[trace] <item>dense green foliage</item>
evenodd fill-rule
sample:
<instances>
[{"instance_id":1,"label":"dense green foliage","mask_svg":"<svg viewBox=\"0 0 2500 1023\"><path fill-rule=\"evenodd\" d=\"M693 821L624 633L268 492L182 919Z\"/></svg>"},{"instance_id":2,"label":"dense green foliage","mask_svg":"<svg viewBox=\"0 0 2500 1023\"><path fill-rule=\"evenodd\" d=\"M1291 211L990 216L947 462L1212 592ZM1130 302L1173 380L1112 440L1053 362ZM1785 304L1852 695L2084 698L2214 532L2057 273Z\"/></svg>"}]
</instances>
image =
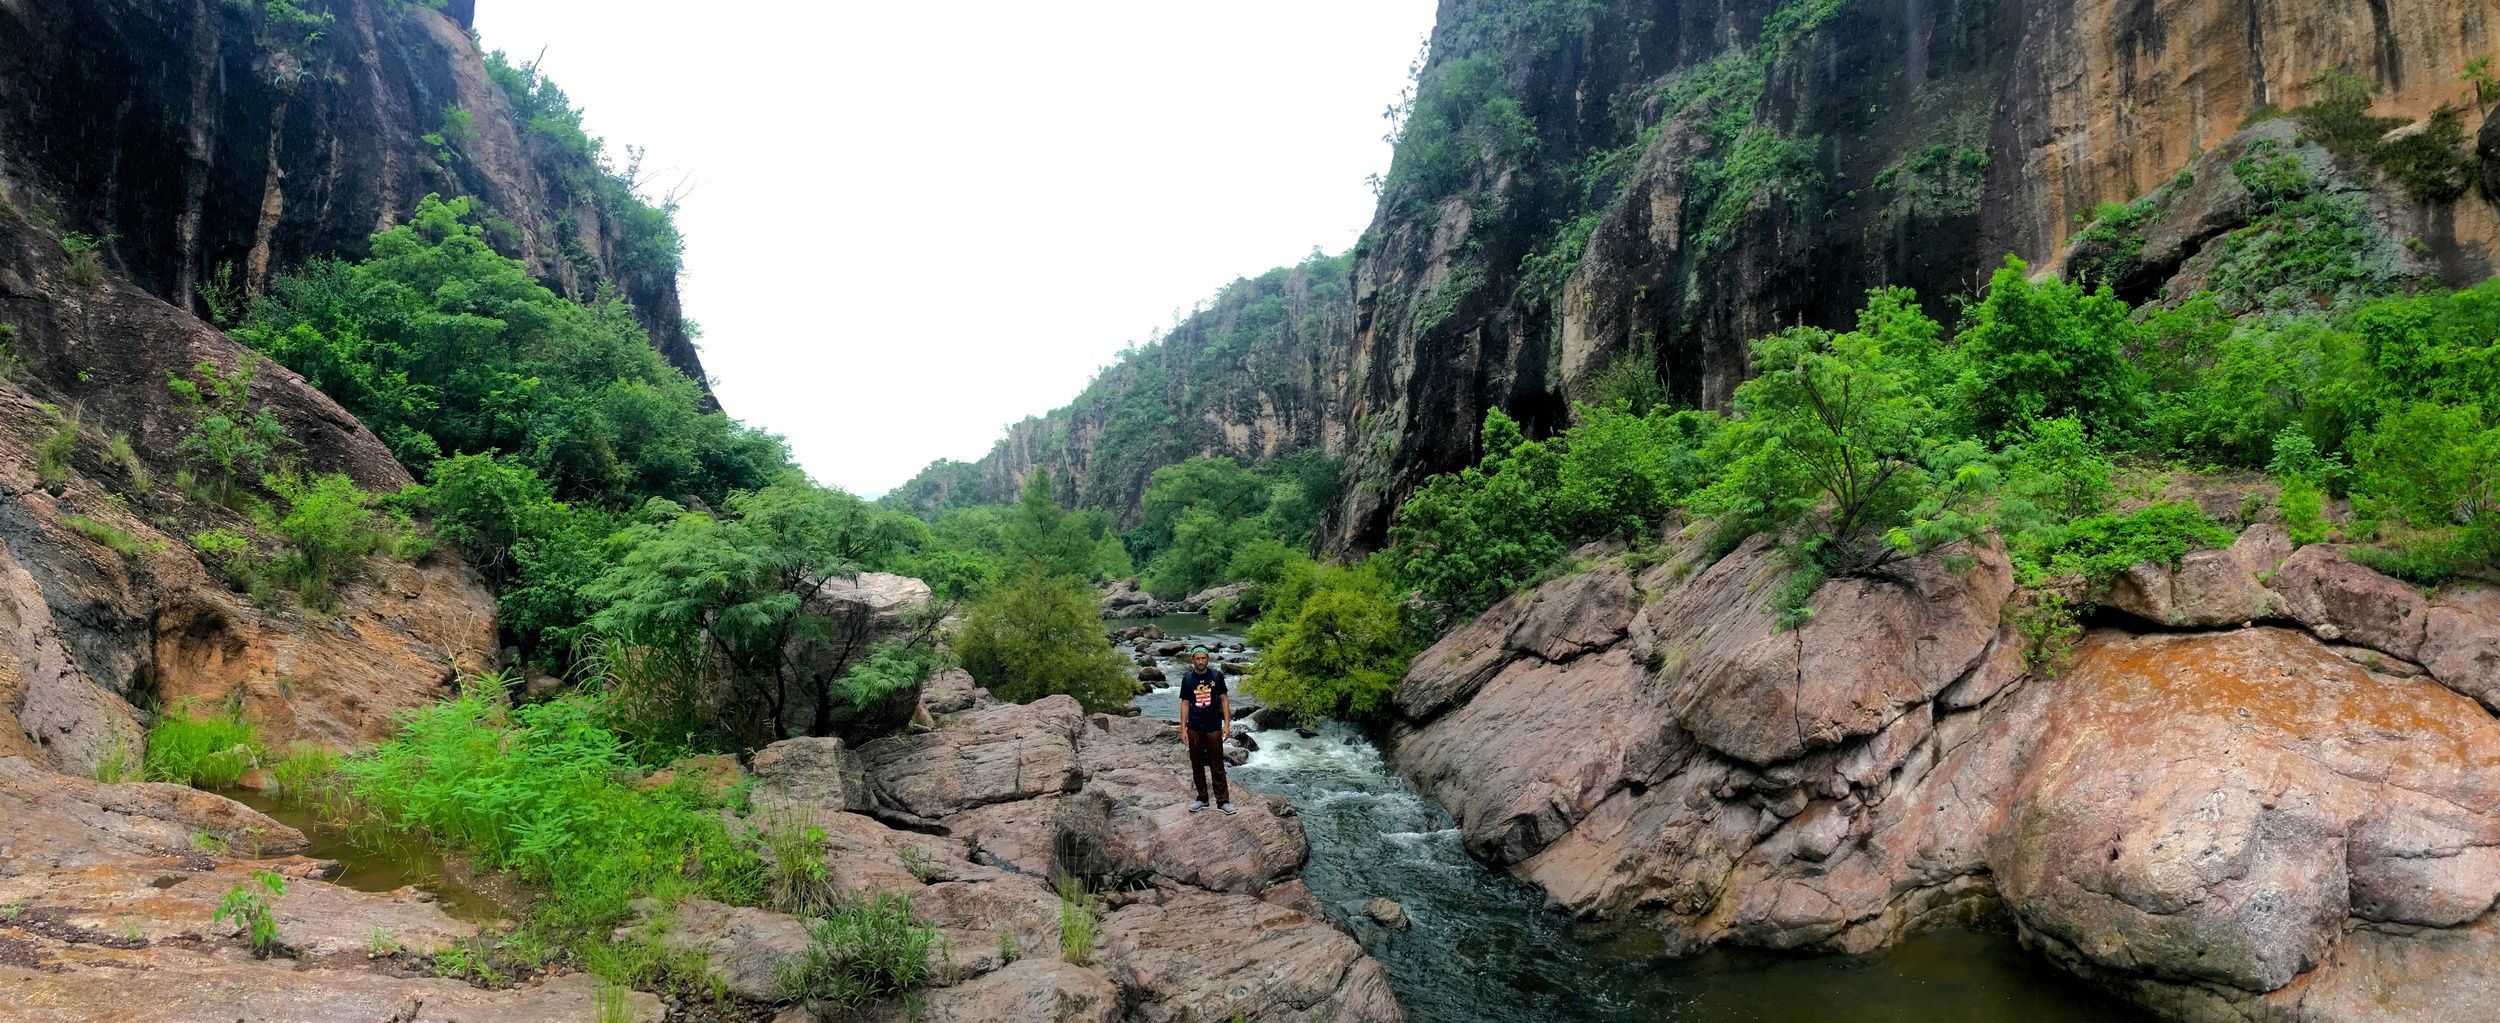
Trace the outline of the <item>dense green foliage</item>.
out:
<instances>
[{"instance_id":1,"label":"dense green foliage","mask_svg":"<svg viewBox=\"0 0 2500 1023\"><path fill-rule=\"evenodd\" d=\"M913 992L928 980L928 959L939 938L934 927L914 922L906 895L879 893L873 897L851 902L808 924L811 943L802 958L784 965L777 978L785 998L834 1009L855 1008L879 997Z\"/></svg>"},{"instance_id":2,"label":"dense green foliage","mask_svg":"<svg viewBox=\"0 0 2500 1023\"><path fill-rule=\"evenodd\" d=\"M1313 451L1247 469L1227 457L1195 458L1158 468L1143 496L1141 523L1126 535L1127 547L1142 564L1145 587L1165 599L1178 599L1220 583L1235 581L1269 582L1285 557L1309 546L1324 504L1333 497L1336 461Z\"/></svg>"},{"instance_id":3,"label":"dense green foliage","mask_svg":"<svg viewBox=\"0 0 2500 1023\"><path fill-rule=\"evenodd\" d=\"M1262 653L1244 681L1244 690L1266 704L1287 709L1306 724L1325 717L1365 717L1384 707L1420 643L1421 635L1404 614L1400 595L1375 558L1349 566L1300 563L1275 585L1264 614L1248 636Z\"/></svg>"},{"instance_id":4,"label":"dense green foliage","mask_svg":"<svg viewBox=\"0 0 2500 1023\"><path fill-rule=\"evenodd\" d=\"M547 890L532 909L532 924L550 934L597 934L624 917L633 898L700 895L748 905L760 898L762 866L750 848L730 836L711 798L688 785L638 790L626 739L601 723L598 705L580 698L509 708L498 691L474 686L456 698L410 714L393 738L340 767L358 807L391 829L425 832L441 843L472 852L488 867L507 867Z\"/></svg>"},{"instance_id":5,"label":"dense green foliage","mask_svg":"<svg viewBox=\"0 0 2500 1023\"><path fill-rule=\"evenodd\" d=\"M1136 690L1131 667L1105 640L1093 588L1070 576L1026 571L972 602L955 642L955 654L967 672L1001 699L1024 703L1053 693L1074 696L1088 711L1111 711L1123 706Z\"/></svg>"},{"instance_id":6,"label":"dense green foliage","mask_svg":"<svg viewBox=\"0 0 2500 1023\"><path fill-rule=\"evenodd\" d=\"M324 259L280 279L235 336L289 366L362 419L405 462L420 471L447 454L505 453L540 474L566 499L618 503L650 497L719 499L731 490L761 487L787 462L778 440L704 411L701 388L659 357L627 306L611 297L587 306L559 297L489 245L469 200L427 198L407 223L373 236L371 258L355 264Z\"/></svg>"}]
</instances>

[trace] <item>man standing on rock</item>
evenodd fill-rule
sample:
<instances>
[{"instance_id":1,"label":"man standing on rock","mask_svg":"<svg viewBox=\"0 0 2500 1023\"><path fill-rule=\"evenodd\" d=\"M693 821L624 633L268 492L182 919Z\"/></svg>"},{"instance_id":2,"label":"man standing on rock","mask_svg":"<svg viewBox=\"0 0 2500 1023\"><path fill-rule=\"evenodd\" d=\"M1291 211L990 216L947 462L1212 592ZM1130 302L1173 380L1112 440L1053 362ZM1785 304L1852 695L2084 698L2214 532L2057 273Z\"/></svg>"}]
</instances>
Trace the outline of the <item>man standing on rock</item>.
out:
<instances>
[{"instance_id":1,"label":"man standing on rock","mask_svg":"<svg viewBox=\"0 0 2500 1023\"><path fill-rule=\"evenodd\" d=\"M1213 776L1213 796L1222 813L1229 815L1237 812L1229 797L1223 745L1231 720L1228 689L1222 673L1210 666L1208 649L1202 646L1193 649L1190 666L1180 679L1182 736L1190 759L1196 799L1189 808L1193 814L1209 806L1209 771Z\"/></svg>"}]
</instances>

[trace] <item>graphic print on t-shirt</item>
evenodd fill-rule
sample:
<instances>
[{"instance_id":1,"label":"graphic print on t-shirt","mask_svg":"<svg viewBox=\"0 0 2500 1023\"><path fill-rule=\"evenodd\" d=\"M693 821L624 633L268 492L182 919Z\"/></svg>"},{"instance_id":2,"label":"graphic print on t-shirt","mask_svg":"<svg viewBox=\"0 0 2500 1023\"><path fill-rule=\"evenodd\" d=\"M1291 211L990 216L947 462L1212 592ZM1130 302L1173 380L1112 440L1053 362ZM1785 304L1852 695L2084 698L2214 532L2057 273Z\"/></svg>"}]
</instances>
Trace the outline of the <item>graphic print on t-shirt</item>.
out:
<instances>
[{"instance_id":1,"label":"graphic print on t-shirt","mask_svg":"<svg viewBox=\"0 0 2500 1023\"><path fill-rule=\"evenodd\" d=\"M1212 686L1206 683L1201 683L1193 690L1193 704L1198 707L1209 707L1212 703Z\"/></svg>"}]
</instances>

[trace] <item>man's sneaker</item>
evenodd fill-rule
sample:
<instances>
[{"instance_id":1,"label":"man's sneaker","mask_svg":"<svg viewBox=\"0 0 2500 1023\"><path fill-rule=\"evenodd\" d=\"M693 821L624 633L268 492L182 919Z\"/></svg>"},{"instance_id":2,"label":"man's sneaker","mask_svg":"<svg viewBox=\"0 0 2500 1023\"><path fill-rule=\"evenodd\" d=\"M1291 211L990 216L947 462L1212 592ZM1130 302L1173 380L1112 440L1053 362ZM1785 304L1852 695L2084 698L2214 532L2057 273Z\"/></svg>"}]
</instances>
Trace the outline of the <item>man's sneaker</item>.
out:
<instances>
[{"instance_id":1,"label":"man's sneaker","mask_svg":"<svg viewBox=\"0 0 2500 1023\"><path fill-rule=\"evenodd\" d=\"M1194 800L1190 805L1189 812L1194 813L1201 812L1207 808L1207 803L1202 800Z\"/></svg>"},{"instance_id":2,"label":"man's sneaker","mask_svg":"<svg viewBox=\"0 0 2500 1023\"><path fill-rule=\"evenodd\" d=\"M1221 812L1227 815L1231 815L1236 813L1236 809L1232 803L1225 803L1220 806Z\"/></svg>"}]
</instances>

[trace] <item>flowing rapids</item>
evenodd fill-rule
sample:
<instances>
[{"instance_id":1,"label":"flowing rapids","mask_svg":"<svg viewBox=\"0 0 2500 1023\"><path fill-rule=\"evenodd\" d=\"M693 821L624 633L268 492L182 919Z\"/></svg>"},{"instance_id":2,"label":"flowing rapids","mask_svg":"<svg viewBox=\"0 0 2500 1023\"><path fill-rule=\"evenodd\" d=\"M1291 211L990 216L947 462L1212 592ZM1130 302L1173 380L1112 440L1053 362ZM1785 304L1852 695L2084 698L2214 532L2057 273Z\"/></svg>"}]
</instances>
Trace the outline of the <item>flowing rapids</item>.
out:
<instances>
[{"instance_id":1,"label":"flowing rapids","mask_svg":"<svg viewBox=\"0 0 2500 1023\"><path fill-rule=\"evenodd\" d=\"M1395 776L1370 740L1349 726L1329 722L1309 737L1290 727L1256 731L1259 750L1231 773L1239 785L1290 799L1312 847L1304 878L1319 898L1387 968L1400 1001L1412 1023L1578 1023L1582 1021L1745 1023L1992 1021L2100 1023L2149 1018L2025 953L2005 934L1953 929L1927 931L1875 956L1798 955L1722 950L1671 960L1637 930L1583 926L1544 906L1540 894L1468 857L1450 815ZM1171 615L1152 621L1174 639L1223 649L1244 640L1199 616ZM1399 902L1411 920L1410 930L1394 932L1364 916L1363 906L1375 896ZM1162 688L1136 699L1143 715L1171 721L1177 713L1176 689ZM1158 658L1169 678L1178 679L1183 660ZM1108 622L1114 631L1148 621ZM1237 716L1249 701L1235 696Z\"/></svg>"}]
</instances>

